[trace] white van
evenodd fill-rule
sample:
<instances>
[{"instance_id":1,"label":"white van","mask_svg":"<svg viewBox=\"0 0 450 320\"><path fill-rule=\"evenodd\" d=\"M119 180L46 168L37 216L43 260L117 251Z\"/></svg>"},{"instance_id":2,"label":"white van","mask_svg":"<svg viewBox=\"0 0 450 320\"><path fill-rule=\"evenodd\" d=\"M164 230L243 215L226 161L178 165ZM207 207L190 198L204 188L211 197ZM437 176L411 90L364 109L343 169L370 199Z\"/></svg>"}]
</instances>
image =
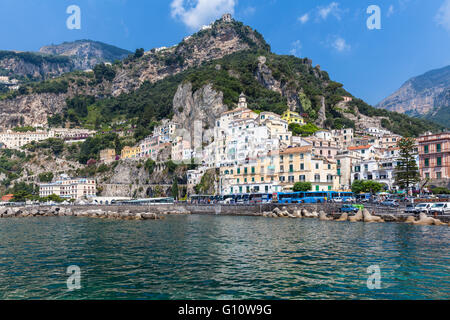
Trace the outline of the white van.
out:
<instances>
[{"instance_id":1,"label":"white van","mask_svg":"<svg viewBox=\"0 0 450 320\"><path fill-rule=\"evenodd\" d=\"M425 213L428 214L431 207L436 203L421 203L417 205L416 205L414 209L415 214Z\"/></svg>"},{"instance_id":2,"label":"white van","mask_svg":"<svg viewBox=\"0 0 450 320\"><path fill-rule=\"evenodd\" d=\"M429 210L429 212L432 216L433 215L436 213L439 215L445 215L450 214L450 203L448 202L444 202L442 203L437 203L433 204Z\"/></svg>"}]
</instances>

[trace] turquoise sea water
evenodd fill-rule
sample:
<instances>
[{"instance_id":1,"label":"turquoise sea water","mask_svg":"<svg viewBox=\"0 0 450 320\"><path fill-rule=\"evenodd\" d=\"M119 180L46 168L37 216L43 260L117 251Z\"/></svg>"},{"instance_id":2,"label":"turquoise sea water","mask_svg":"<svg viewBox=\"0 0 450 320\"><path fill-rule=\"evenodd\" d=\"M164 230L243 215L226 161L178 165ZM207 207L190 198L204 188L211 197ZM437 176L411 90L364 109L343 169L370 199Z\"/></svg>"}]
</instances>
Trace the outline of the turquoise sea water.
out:
<instances>
[{"instance_id":1,"label":"turquoise sea water","mask_svg":"<svg viewBox=\"0 0 450 320\"><path fill-rule=\"evenodd\" d=\"M394 223L378 224L323 222L316 220L269 219L248 217L179 216L160 221L112 221L83 218L56 218L0 219L0 298L5 299L450 299L450 229L446 227L420 227ZM81 273L81 290L68 291L66 268L72 265L80 266ZM367 267L378 264L381 271L381 290L367 289Z\"/></svg>"}]
</instances>

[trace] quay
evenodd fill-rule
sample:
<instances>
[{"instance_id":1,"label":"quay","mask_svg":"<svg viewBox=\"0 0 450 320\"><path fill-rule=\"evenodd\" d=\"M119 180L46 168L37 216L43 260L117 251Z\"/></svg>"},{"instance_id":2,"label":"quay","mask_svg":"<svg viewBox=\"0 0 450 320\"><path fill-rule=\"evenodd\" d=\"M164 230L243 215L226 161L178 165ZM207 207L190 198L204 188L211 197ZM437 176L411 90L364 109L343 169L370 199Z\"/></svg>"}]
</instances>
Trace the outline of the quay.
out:
<instances>
[{"instance_id":1,"label":"quay","mask_svg":"<svg viewBox=\"0 0 450 320\"><path fill-rule=\"evenodd\" d=\"M168 215L209 215L270 217L270 213L287 212L283 217L299 218L304 217L319 217L318 213L321 213L321 217L329 220L333 220L341 218L343 214L339 211L342 205L333 203L317 204L277 204L271 203L267 204L245 205L201 204L195 204L179 203L174 204L134 205L74 205L40 206L0 207L0 218L48 216L66 216L87 217L108 218L130 220L154 220L163 219ZM404 207L394 208L370 205L365 205L364 211L375 217L380 217L385 222L405 222L413 215L404 213ZM445 223L450 223L450 215L441 215L436 218ZM296 211L317 213L316 216L307 216L299 214L292 216Z\"/></svg>"}]
</instances>

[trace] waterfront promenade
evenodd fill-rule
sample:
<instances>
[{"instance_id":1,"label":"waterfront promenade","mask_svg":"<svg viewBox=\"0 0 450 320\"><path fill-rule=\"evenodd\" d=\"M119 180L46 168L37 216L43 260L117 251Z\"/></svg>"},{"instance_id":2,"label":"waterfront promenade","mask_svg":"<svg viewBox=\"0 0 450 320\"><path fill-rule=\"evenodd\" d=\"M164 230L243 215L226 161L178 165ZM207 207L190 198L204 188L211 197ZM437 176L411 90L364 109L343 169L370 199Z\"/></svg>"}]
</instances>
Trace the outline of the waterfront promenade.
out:
<instances>
[{"instance_id":1,"label":"waterfront promenade","mask_svg":"<svg viewBox=\"0 0 450 320\"><path fill-rule=\"evenodd\" d=\"M267 217L269 213L284 211L290 215L297 211L304 211L314 213L318 213L322 212L329 220L342 218L342 213L340 212L341 204L328 203L324 204L267 204L245 205L199 204L192 204L181 203L177 204L137 205L77 205L39 206L0 207L0 218L17 217L50 216L75 216L102 217L119 219L154 220L162 219L168 215L181 215L185 214L202 215L245 216L262 216ZM413 215L404 213L404 207L394 208L372 205L363 206L367 212L374 216L382 218L384 222L404 222ZM445 223L450 223L450 216L446 215L441 215L436 218ZM300 216L291 216L291 218L298 217L302 217L301 213ZM320 217L313 215L309 217ZM303 213L303 217L307 217Z\"/></svg>"}]
</instances>

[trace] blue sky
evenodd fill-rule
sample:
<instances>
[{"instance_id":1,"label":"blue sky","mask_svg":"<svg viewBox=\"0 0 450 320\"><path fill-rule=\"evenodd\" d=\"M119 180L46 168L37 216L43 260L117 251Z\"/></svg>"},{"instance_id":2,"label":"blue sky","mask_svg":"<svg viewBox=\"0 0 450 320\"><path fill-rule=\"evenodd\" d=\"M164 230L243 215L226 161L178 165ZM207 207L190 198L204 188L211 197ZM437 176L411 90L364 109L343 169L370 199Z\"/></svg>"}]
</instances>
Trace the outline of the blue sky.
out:
<instances>
[{"instance_id":1,"label":"blue sky","mask_svg":"<svg viewBox=\"0 0 450 320\"><path fill-rule=\"evenodd\" d=\"M41 46L81 39L97 40L131 50L142 47L148 50L155 47L168 46L178 43L182 38L196 31L202 25L207 24L225 12L232 12L235 18L256 29L263 34L276 54L294 54L300 57L307 57L330 73L332 79L344 83L346 90L374 105L396 90L409 78L433 69L450 65L450 0L335 0L169 0L165 1L129 0L1 0L0 5L0 50L37 51ZM69 30L66 26L67 15L66 10L69 5L78 5L81 10L81 30ZM368 30L366 23L370 15L366 12L369 5L378 5L381 10L381 30Z\"/></svg>"}]
</instances>

